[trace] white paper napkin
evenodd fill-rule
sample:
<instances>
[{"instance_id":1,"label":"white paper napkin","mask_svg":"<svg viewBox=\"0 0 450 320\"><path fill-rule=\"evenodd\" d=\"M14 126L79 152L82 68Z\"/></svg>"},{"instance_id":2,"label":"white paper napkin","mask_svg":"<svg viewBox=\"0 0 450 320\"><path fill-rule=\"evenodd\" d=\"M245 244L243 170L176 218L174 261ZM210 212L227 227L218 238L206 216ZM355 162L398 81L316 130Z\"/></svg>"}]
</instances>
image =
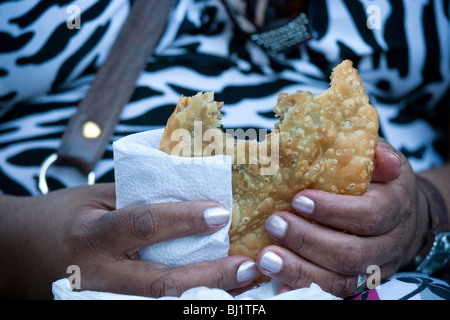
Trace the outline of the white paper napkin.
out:
<instances>
[{"instance_id":1,"label":"white paper napkin","mask_svg":"<svg viewBox=\"0 0 450 320\"><path fill-rule=\"evenodd\" d=\"M131 295L117 294L105 292L91 291L83 291L79 292L73 291L70 286L70 282L66 279L61 279L53 283L52 288L55 300L343 300L324 291L316 284L312 284L308 287L294 290L276 295L279 285L276 281L265 283L259 287L245 292L239 295L234 297L224 290L204 287L193 288L186 291L179 297L173 297L169 296L158 298L159 299Z\"/></svg>"},{"instance_id":2,"label":"white paper napkin","mask_svg":"<svg viewBox=\"0 0 450 320\"><path fill-rule=\"evenodd\" d=\"M113 143L117 208L138 204L158 203L199 200L210 200L220 203L232 213L231 160L224 155L200 158L175 157L158 150L163 129L130 135ZM229 224L220 230L210 235L194 236L165 242L140 250L139 254L141 259L165 264L172 267L198 262L215 260L227 256L229 248L228 232L231 222L231 218Z\"/></svg>"}]
</instances>

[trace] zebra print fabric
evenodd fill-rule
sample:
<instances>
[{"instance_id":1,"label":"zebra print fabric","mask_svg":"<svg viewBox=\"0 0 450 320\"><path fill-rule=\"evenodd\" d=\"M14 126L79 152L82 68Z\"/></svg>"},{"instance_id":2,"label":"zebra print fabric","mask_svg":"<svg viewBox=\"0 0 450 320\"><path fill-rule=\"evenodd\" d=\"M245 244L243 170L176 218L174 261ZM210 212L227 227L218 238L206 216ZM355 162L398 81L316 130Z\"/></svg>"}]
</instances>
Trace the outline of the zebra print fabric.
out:
<instances>
[{"instance_id":1,"label":"zebra print fabric","mask_svg":"<svg viewBox=\"0 0 450 320\"><path fill-rule=\"evenodd\" d=\"M238 35L222 3L217 0L180 0L172 14L166 31L154 55L140 76L132 99L125 107L111 141L132 133L159 128L165 124L181 94L191 95L201 91L214 91L217 100L225 101L223 123L225 128L272 128L275 121L272 111L279 91L307 90L317 92L327 89L331 69L344 59L351 59L359 71L372 103L380 114L380 133L408 158L416 171L443 163L444 124L449 112L449 101L444 99L450 85L450 5L448 0L389 1L385 0L310 0L308 11L313 39L304 44L281 53L269 52ZM129 11L131 0L56 0L1 1L0 11L0 192L21 195L38 195L37 180L40 165L46 157L57 150L67 123L92 82L95 72L104 60ZM50 189L84 184L84 179L74 168L52 167L48 172ZM114 181L111 145L95 170L99 182ZM80 28L67 28L73 13L70 8L80 9ZM371 28L367 23L368 19L378 19Z\"/></svg>"}]
</instances>

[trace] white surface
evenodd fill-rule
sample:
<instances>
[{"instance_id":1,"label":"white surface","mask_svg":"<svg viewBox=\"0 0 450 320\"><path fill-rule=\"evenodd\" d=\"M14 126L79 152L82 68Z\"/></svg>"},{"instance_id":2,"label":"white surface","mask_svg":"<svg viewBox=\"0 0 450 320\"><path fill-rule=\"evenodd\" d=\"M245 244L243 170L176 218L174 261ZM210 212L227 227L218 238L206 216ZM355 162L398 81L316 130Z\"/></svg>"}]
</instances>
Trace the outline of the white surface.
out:
<instances>
[{"instance_id":1,"label":"white surface","mask_svg":"<svg viewBox=\"0 0 450 320\"><path fill-rule=\"evenodd\" d=\"M117 208L138 204L158 203L200 200L210 200L220 203L232 213L231 161L224 155L196 159L192 158L174 157L158 150L163 129L159 129L131 135L116 141L113 146L114 150L114 160ZM229 248L228 232L231 222L231 218L228 225L215 233L210 235L194 236L165 242L143 249L139 252L141 259L165 264L172 267L203 261L212 261L227 256Z\"/></svg>"},{"instance_id":2,"label":"white surface","mask_svg":"<svg viewBox=\"0 0 450 320\"><path fill-rule=\"evenodd\" d=\"M341 300L341 299L323 291L318 285L314 284L307 288L293 290L282 294L276 295L279 285L274 281L262 284L260 287L247 291L240 295L234 297L225 291L218 289L214 289L203 287L192 288L183 293L180 297L162 297L158 299L138 296L116 294L112 293L91 291L84 291L78 292L72 291L68 279L62 279L53 283L53 292L55 300Z\"/></svg>"}]
</instances>

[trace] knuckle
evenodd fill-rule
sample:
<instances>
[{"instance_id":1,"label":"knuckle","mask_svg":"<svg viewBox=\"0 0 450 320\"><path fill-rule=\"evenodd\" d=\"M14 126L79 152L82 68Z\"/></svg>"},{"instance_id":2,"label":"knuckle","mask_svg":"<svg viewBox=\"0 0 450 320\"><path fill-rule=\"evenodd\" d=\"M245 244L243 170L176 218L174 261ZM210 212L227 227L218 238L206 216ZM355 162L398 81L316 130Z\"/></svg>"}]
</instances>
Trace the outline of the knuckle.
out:
<instances>
[{"instance_id":1,"label":"knuckle","mask_svg":"<svg viewBox=\"0 0 450 320\"><path fill-rule=\"evenodd\" d=\"M314 282L315 282L314 277L314 271L308 263L304 263L299 261L287 261L286 265L283 264L283 267L278 276L278 279L287 284L293 288L301 288L309 285Z\"/></svg>"},{"instance_id":2,"label":"knuckle","mask_svg":"<svg viewBox=\"0 0 450 320\"><path fill-rule=\"evenodd\" d=\"M171 277L167 277L163 283L162 286L162 296L180 296L182 293L181 287L179 286L179 282L177 282L173 279Z\"/></svg>"},{"instance_id":3,"label":"knuckle","mask_svg":"<svg viewBox=\"0 0 450 320\"><path fill-rule=\"evenodd\" d=\"M345 270L341 270L348 274L359 274L363 272L365 260L365 251L363 247L356 241L349 241L342 247L342 253L340 256L340 265L344 266Z\"/></svg>"},{"instance_id":4,"label":"knuckle","mask_svg":"<svg viewBox=\"0 0 450 320\"><path fill-rule=\"evenodd\" d=\"M224 275L221 273L219 273L217 277L216 284L216 288L225 288L225 283L226 283Z\"/></svg>"},{"instance_id":5,"label":"knuckle","mask_svg":"<svg viewBox=\"0 0 450 320\"><path fill-rule=\"evenodd\" d=\"M383 223L382 214L376 210L370 210L366 216L365 215L364 223L361 224L362 231L364 235L372 235L379 234L381 229L382 221Z\"/></svg>"},{"instance_id":6,"label":"knuckle","mask_svg":"<svg viewBox=\"0 0 450 320\"><path fill-rule=\"evenodd\" d=\"M151 296L157 297L170 296L174 296L179 297L182 293L181 287L180 285L180 281L176 281L166 272L156 278L151 283L149 291Z\"/></svg>"},{"instance_id":7,"label":"knuckle","mask_svg":"<svg viewBox=\"0 0 450 320\"><path fill-rule=\"evenodd\" d=\"M292 236L292 241L290 241L288 245L291 249L297 253L298 253L302 252L306 247L307 249L310 242L307 232L295 232Z\"/></svg>"},{"instance_id":8,"label":"knuckle","mask_svg":"<svg viewBox=\"0 0 450 320\"><path fill-rule=\"evenodd\" d=\"M183 209L183 219L178 219L177 222L180 223L180 227L182 224L185 228L186 226L190 229L198 229L200 224L200 219L198 219L198 208L192 205L186 205Z\"/></svg>"},{"instance_id":9,"label":"knuckle","mask_svg":"<svg viewBox=\"0 0 450 320\"><path fill-rule=\"evenodd\" d=\"M295 271L287 275L289 279L289 283L294 287L301 287L309 283L309 281L308 283L310 277L306 271L305 273L305 267L301 264L300 264L296 266Z\"/></svg>"},{"instance_id":10,"label":"knuckle","mask_svg":"<svg viewBox=\"0 0 450 320\"><path fill-rule=\"evenodd\" d=\"M364 235L371 235L378 234L381 230L384 222L384 213L387 209L386 208L387 204L383 201L382 203L378 197L368 196L364 205L365 211L364 209L364 214L361 215L362 218L359 225ZM388 199L386 197L382 199Z\"/></svg>"},{"instance_id":11,"label":"knuckle","mask_svg":"<svg viewBox=\"0 0 450 320\"><path fill-rule=\"evenodd\" d=\"M153 213L151 209L147 206L140 206L133 209L131 213L128 217L127 225L128 225L131 233L134 237L140 240L150 239L154 237L156 232L157 227L156 226L157 222Z\"/></svg>"},{"instance_id":12,"label":"knuckle","mask_svg":"<svg viewBox=\"0 0 450 320\"><path fill-rule=\"evenodd\" d=\"M354 294L357 288L357 284L355 282L354 277L349 277L339 275L332 277L329 282L330 284L329 291L333 294L339 297L343 298L348 297Z\"/></svg>"}]
</instances>

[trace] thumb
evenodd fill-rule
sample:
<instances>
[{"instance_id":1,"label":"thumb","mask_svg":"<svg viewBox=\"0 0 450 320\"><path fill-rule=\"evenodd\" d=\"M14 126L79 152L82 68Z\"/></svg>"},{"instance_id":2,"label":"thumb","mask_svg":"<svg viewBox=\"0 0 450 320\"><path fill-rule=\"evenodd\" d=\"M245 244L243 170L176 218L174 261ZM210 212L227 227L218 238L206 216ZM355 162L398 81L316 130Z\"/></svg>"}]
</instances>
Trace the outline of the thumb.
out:
<instances>
[{"instance_id":1,"label":"thumb","mask_svg":"<svg viewBox=\"0 0 450 320\"><path fill-rule=\"evenodd\" d=\"M396 179L401 174L402 159L399 152L382 138L380 138L375 152L375 167L374 172L372 178L372 182L376 182L385 183L390 182Z\"/></svg>"}]
</instances>

